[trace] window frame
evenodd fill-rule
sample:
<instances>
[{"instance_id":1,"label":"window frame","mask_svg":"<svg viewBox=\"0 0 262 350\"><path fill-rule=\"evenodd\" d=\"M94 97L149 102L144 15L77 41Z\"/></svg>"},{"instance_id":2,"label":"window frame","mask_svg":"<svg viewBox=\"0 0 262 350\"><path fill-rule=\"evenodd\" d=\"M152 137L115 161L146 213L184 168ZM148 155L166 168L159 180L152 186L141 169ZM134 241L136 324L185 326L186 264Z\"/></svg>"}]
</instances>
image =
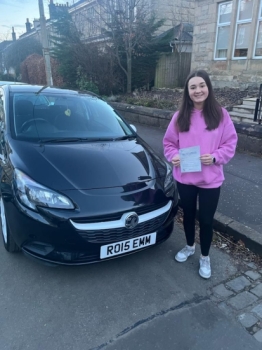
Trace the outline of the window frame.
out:
<instances>
[{"instance_id":1,"label":"window frame","mask_svg":"<svg viewBox=\"0 0 262 350\"><path fill-rule=\"evenodd\" d=\"M240 13L240 9L241 1L243 0L238 0L238 4L237 15L235 23L235 28L234 41L232 51L232 60L246 60L248 57L248 51L249 47L247 50L247 55L242 57L240 56L235 56L234 57L236 48L235 49L236 44L237 36L239 25L244 24L250 24L251 27L252 25L252 20L254 16L254 0L253 0L252 15L250 19L240 20L239 17Z\"/></svg>"},{"instance_id":2,"label":"window frame","mask_svg":"<svg viewBox=\"0 0 262 350\"><path fill-rule=\"evenodd\" d=\"M224 27L230 27L232 23L232 17L230 21L230 22L219 23L221 13L221 9L222 5L229 4L231 4L233 9L233 0L229 0L231 1L226 1L219 3L218 10L217 18L216 33L215 45L214 56L214 60L218 61L222 61L227 60L227 55L224 57L218 58L220 57L216 57L217 49L217 44L219 28ZM230 46L230 39L229 41L227 51L227 54ZM231 17L232 15L233 11L232 13L231 11Z\"/></svg>"},{"instance_id":3,"label":"window frame","mask_svg":"<svg viewBox=\"0 0 262 350\"><path fill-rule=\"evenodd\" d=\"M256 46L257 46L258 34L260 22L262 26L262 0L260 0L260 4L259 7L257 23L256 30L254 45L253 54L252 58L255 59L260 59L262 58L262 54L259 56L255 56Z\"/></svg>"}]
</instances>

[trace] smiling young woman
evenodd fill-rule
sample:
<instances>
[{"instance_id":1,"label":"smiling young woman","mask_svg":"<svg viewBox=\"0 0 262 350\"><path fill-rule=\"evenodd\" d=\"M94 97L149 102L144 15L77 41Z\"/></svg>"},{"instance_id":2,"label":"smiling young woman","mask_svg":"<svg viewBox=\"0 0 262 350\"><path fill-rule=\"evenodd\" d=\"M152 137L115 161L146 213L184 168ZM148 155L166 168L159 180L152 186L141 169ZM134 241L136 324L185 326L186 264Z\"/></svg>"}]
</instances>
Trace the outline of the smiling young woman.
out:
<instances>
[{"instance_id":1,"label":"smiling young woman","mask_svg":"<svg viewBox=\"0 0 262 350\"><path fill-rule=\"evenodd\" d=\"M208 96L209 92L208 88L204 79L200 77L193 77L189 80L188 85L188 91L190 99L192 100L195 108L200 110L203 109L204 103Z\"/></svg>"},{"instance_id":2,"label":"smiling young woman","mask_svg":"<svg viewBox=\"0 0 262 350\"><path fill-rule=\"evenodd\" d=\"M183 249L176 254L175 259L179 262L183 262L195 252L195 222L197 203L198 198L199 204L200 242L201 251L199 275L204 278L210 278L211 270L209 254L213 233L212 223L219 199L221 186L224 180L223 166L234 156L237 142L237 135L232 121L227 111L219 105L215 98L211 82L207 72L202 69L191 73L186 80L181 108L174 115L168 127L163 140L165 158L174 165L173 175L176 180L184 215L183 221L187 244ZM192 149L196 153L192 158Z\"/></svg>"}]
</instances>

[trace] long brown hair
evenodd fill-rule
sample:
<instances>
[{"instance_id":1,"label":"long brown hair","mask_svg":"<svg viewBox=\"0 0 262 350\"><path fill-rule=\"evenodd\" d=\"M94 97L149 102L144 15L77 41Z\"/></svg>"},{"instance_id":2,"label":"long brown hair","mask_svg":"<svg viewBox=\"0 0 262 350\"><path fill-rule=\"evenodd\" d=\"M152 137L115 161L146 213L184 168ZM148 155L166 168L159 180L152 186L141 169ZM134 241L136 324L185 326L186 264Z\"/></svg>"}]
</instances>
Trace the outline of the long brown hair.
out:
<instances>
[{"instance_id":1,"label":"long brown hair","mask_svg":"<svg viewBox=\"0 0 262 350\"><path fill-rule=\"evenodd\" d=\"M216 129L219 125L221 121L223 116L222 111L220 104L216 100L214 94L212 85L209 76L207 72L203 70L197 70L190 73L186 80L184 90L182 102L176 123L180 132L184 132L189 131L190 125L191 116L194 106L193 102L189 96L188 87L189 80L194 77L199 77L203 78L208 88L209 92L208 96L204 103L203 111L202 112L207 126L207 130L211 130Z\"/></svg>"}]
</instances>

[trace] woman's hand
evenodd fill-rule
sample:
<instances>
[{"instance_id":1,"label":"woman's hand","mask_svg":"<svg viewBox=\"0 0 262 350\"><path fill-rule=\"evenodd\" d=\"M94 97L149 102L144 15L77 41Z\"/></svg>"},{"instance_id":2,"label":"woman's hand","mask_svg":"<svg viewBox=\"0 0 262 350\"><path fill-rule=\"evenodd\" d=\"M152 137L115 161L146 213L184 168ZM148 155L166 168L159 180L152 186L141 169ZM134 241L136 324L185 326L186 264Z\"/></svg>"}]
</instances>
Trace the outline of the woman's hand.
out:
<instances>
[{"instance_id":1,"label":"woman's hand","mask_svg":"<svg viewBox=\"0 0 262 350\"><path fill-rule=\"evenodd\" d=\"M180 166L180 156L179 155L175 155L177 156L173 157L171 161L174 166L176 167Z\"/></svg>"},{"instance_id":2,"label":"woman's hand","mask_svg":"<svg viewBox=\"0 0 262 350\"><path fill-rule=\"evenodd\" d=\"M203 154L205 155L201 155L200 158L202 164L207 165L212 165L213 163L213 156L210 154Z\"/></svg>"}]
</instances>

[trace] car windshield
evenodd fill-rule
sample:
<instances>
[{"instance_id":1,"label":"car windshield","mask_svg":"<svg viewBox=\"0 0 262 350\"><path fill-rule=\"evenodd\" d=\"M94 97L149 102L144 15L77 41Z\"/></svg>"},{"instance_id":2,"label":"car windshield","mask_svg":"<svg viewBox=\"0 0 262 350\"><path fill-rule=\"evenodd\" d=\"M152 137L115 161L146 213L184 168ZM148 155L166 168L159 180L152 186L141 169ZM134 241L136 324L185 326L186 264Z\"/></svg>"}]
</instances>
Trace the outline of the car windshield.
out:
<instances>
[{"instance_id":1,"label":"car windshield","mask_svg":"<svg viewBox=\"0 0 262 350\"><path fill-rule=\"evenodd\" d=\"M10 116L11 114L11 131L14 138L27 141L56 142L71 142L85 140L91 141L96 140L111 140L128 138L135 135L129 125L104 101L94 96L87 95L71 94L59 94L14 93L11 97Z\"/></svg>"}]
</instances>

